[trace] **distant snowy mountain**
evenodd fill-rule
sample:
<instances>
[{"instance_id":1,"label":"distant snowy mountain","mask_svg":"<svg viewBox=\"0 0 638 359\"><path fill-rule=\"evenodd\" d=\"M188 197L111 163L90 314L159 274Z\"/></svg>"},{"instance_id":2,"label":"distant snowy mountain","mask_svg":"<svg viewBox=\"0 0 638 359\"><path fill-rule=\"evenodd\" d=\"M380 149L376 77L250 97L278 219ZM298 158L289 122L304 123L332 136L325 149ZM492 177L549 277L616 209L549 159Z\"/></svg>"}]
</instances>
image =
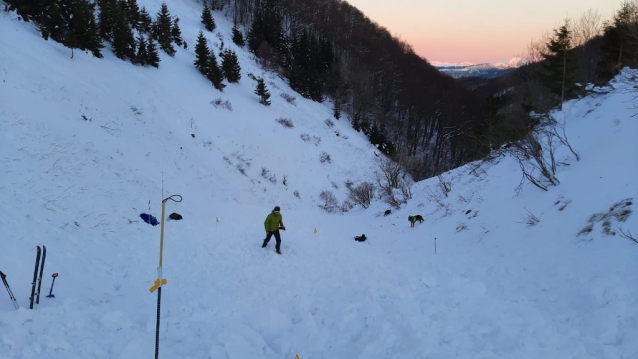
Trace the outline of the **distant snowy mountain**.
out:
<instances>
[{"instance_id":1,"label":"distant snowy mountain","mask_svg":"<svg viewBox=\"0 0 638 359\"><path fill-rule=\"evenodd\" d=\"M501 76L522 65L523 63L522 59L518 58L514 58L499 62L474 64L469 62L455 63L447 63L435 61L429 62L441 72L455 78L472 77L494 78Z\"/></svg>"}]
</instances>

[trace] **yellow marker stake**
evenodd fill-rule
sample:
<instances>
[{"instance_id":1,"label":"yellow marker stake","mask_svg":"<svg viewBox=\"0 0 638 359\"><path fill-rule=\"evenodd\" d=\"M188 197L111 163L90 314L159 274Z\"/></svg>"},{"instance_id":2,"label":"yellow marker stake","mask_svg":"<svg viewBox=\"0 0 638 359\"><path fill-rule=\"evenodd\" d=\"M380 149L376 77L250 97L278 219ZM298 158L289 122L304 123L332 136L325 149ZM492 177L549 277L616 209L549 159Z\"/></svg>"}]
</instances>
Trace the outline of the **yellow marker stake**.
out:
<instances>
[{"instance_id":1,"label":"yellow marker stake","mask_svg":"<svg viewBox=\"0 0 638 359\"><path fill-rule=\"evenodd\" d=\"M297 356L296 354L295 359L300 359L298 355Z\"/></svg>"},{"instance_id":2,"label":"yellow marker stake","mask_svg":"<svg viewBox=\"0 0 638 359\"><path fill-rule=\"evenodd\" d=\"M158 359L159 353L159 339L160 319L161 291L162 285L167 283L166 279L163 278L162 273L163 247L164 234L165 210L165 205L168 200L172 200L176 202L181 202L183 198L179 195L173 195L169 197L162 200L161 225L160 244L159 265L157 269L158 273L158 279L155 279L154 286L150 288L150 292L158 291L157 308L156 334L155 349L155 359Z\"/></svg>"},{"instance_id":3,"label":"yellow marker stake","mask_svg":"<svg viewBox=\"0 0 638 359\"><path fill-rule=\"evenodd\" d=\"M315 227L314 232L315 233L317 233L317 229Z\"/></svg>"},{"instance_id":4,"label":"yellow marker stake","mask_svg":"<svg viewBox=\"0 0 638 359\"><path fill-rule=\"evenodd\" d=\"M159 279L156 279L154 282L154 283L153 287L150 288L150 292L152 293L160 287L160 283ZM166 279L162 279L162 285L168 284Z\"/></svg>"}]
</instances>

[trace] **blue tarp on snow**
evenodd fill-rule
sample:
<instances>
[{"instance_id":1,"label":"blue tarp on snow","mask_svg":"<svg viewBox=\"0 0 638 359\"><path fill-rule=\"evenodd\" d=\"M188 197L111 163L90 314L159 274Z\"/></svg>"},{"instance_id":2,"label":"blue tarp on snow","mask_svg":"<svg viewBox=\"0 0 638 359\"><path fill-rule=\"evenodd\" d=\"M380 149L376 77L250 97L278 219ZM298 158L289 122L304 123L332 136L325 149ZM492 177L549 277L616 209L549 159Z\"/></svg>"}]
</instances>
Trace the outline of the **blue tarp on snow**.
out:
<instances>
[{"instance_id":1,"label":"blue tarp on snow","mask_svg":"<svg viewBox=\"0 0 638 359\"><path fill-rule=\"evenodd\" d=\"M145 222L150 224L154 226L158 225L159 223L156 218L152 215L145 213L141 213L140 216Z\"/></svg>"}]
</instances>

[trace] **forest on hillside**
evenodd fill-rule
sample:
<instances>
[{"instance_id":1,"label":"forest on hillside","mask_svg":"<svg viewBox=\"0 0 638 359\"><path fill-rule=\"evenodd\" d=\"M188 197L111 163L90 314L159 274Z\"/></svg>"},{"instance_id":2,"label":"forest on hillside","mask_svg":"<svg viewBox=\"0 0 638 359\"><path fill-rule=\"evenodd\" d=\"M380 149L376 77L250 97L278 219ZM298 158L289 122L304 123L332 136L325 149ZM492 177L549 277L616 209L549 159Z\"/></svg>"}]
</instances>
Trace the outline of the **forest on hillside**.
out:
<instances>
[{"instance_id":1,"label":"forest on hillside","mask_svg":"<svg viewBox=\"0 0 638 359\"><path fill-rule=\"evenodd\" d=\"M473 160L483 158L505 144L523 140L540 120L531 114L545 114L568 99L581 96L588 91L587 83L601 84L609 80L625 66L638 66L638 6L636 2L623 2L612 19L603 19L593 10L576 20L565 19L563 24L530 44L526 65L500 78L456 80L441 73L424 59L416 54L410 45L392 36L388 30L368 18L356 8L341 0L202 0L202 20L209 32L215 27L210 11L223 14L234 21L233 41L253 53L264 68L278 73L302 96L318 102L332 101L334 118L348 120L356 130L363 132L380 151L404 167L414 180L429 178ZM16 11L23 20L35 22L45 39L50 38L72 48L89 51L99 58L106 42L118 57L143 66L159 66L158 48L173 57L177 48L189 46L181 38L179 18L172 16L165 2L155 18L133 0L6 0L5 11ZM238 81L240 76L235 54L229 51L222 54L222 63L219 67L214 56L199 40L195 48L198 59L197 67L219 91L223 91L223 80Z\"/></svg>"}]
</instances>

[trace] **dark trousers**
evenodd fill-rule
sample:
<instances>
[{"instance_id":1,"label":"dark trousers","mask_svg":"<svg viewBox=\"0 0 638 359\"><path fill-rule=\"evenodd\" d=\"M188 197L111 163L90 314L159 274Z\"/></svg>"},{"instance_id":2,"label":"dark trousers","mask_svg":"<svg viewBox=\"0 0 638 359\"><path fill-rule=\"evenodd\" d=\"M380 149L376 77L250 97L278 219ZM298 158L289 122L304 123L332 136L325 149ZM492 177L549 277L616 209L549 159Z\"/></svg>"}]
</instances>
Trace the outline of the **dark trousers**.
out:
<instances>
[{"instance_id":1,"label":"dark trousers","mask_svg":"<svg viewBox=\"0 0 638 359\"><path fill-rule=\"evenodd\" d=\"M264 240L264 245L268 243L273 235L275 236L276 244L276 250L280 250L281 240L279 229L275 231L271 231L269 232Z\"/></svg>"}]
</instances>

